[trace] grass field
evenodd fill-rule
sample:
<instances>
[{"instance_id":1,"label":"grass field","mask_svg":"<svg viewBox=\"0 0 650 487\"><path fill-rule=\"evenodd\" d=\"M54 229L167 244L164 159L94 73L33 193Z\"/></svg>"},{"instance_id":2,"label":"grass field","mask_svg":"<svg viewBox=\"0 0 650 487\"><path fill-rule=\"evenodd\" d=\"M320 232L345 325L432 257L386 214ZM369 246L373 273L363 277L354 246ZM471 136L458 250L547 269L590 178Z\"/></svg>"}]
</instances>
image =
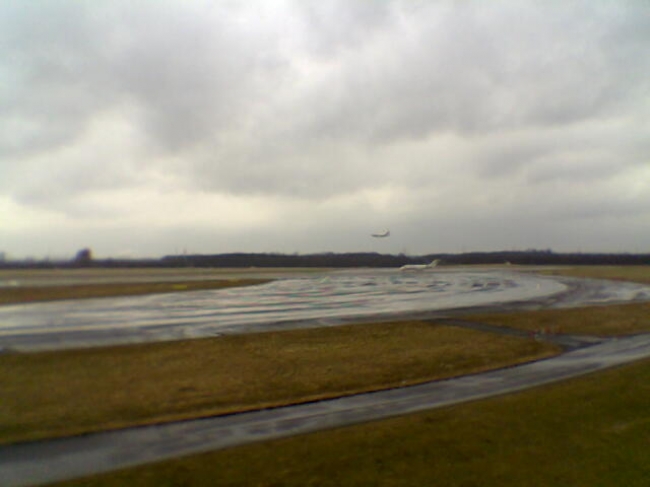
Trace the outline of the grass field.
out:
<instances>
[{"instance_id":1,"label":"grass field","mask_svg":"<svg viewBox=\"0 0 650 487\"><path fill-rule=\"evenodd\" d=\"M185 341L109 347L95 349L0 355L0 443L85 433L92 431L220 414L236 411L301 402L409 384L480 371L556 354L557 348L538 342L419 322L403 322L303 330L296 330Z\"/></svg>"},{"instance_id":2,"label":"grass field","mask_svg":"<svg viewBox=\"0 0 650 487\"><path fill-rule=\"evenodd\" d=\"M547 275L562 275L572 277L603 279L627 281L646 283L650 284L650 266L565 266L540 272Z\"/></svg>"},{"instance_id":3,"label":"grass field","mask_svg":"<svg viewBox=\"0 0 650 487\"><path fill-rule=\"evenodd\" d=\"M650 302L604 306L596 306L580 308L539 310L514 313L502 313L470 315L462 317L467 320L507 327L517 328L542 333L559 333L581 335L604 336L618 336L646 332L650 332Z\"/></svg>"},{"instance_id":4,"label":"grass field","mask_svg":"<svg viewBox=\"0 0 650 487\"><path fill-rule=\"evenodd\" d=\"M646 361L519 393L403 417L245 446L140 467L65 483L69 486L243 486L269 487L274 486L388 486L395 487L446 486L451 487L556 486L647 487L650 476L650 361Z\"/></svg>"}]
</instances>

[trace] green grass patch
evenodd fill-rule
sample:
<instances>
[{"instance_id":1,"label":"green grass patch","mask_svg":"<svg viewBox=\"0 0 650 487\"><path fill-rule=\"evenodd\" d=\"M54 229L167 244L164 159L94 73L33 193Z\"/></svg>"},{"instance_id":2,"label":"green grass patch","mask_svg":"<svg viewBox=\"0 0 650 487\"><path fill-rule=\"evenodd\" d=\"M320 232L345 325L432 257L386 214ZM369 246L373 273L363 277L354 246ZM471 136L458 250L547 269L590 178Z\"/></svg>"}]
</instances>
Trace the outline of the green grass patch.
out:
<instances>
[{"instance_id":1,"label":"green grass patch","mask_svg":"<svg viewBox=\"0 0 650 487\"><path fill-rule=\"evenodd\" d=\"M606 486L646 487L650 475L650 361L646 361L519 393L398 418L240 447L148 465L65 483L69 486L173 486L177 485L210 486L368 486L493 486Z\"/></svg>"},{"instance_id":2,"label":"green grass patch","mask_svg":"<svg viewBox=\"0 0 650 487\"><path fill-rule=\"evenodd\" d=\"M231 287L261 284L270 281L261 279L221 279L219 280L195 280L171 282L142 282L82 284L74 285L39 286L28 286L6 287L0 288L0 305L59 300L127 296L162 293L218 289Z\"/></svg>"},{"instance_id":3,"label":"green grass patch","mask_svg":"<svg viewBox=\"0 0 650 487\"><path fill-rule=\"evenodd\" d=\"M76 434L135 425L170 421L307 401L416 383L491 369L552 355L558 350L550 345L533 341L420 322L401 322L286 331L195 340L28 354L0 354L0 443Z\"/></svg>"}]
</instances>

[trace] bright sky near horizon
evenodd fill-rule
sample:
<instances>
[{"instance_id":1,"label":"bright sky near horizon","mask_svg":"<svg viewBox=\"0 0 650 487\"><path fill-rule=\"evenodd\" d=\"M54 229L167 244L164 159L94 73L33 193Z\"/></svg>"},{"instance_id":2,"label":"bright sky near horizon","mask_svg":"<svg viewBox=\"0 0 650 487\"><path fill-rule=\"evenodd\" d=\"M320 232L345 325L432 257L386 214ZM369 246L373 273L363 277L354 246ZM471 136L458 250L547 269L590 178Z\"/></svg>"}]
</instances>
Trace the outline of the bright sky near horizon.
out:
<instances>
[{"instance_id":1,"label":"bright sky near horizon","mask_svg":"<svg viewBox=\"0 0 650 487\"><path fill-rule=\"evenodd\" d=\"M139 0L0 1L0 250L10 257L65 258L88 246L99 257L155 257L173 253L371 251L414 254L539 248L559 251L650 252L650 2L639 0L494 0L312 0ZM390 229L392 236L376 240L370 234Z\"/></svg>"}]
</instances>

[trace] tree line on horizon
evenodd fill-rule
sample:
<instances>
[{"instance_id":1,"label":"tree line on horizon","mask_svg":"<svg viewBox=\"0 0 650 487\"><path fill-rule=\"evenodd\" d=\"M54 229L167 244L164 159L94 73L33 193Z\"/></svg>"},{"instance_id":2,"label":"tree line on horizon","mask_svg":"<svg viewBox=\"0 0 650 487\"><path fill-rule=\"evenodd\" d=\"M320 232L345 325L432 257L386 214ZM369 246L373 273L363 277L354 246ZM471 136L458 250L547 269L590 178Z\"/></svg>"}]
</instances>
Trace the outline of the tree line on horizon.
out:
<instances>
[{"instance_id":1,"label":"tree line on horizon","mask_svg":"<svg viewBox=\"0 0 650 487\"><path fill-rule=\"evenodd\" d=\"M91 249L81 249L72 260L66 261L34 260L12 261L0 261L0 268L168 268L191 267L273 268L282 267L331 268L367 267L374 268L392 268L410 264L424 264L436 259L440 259L440 265L477 265L500 264L523 265L650 265L650 254L614 253L557 253L550 250L536 250L448 253L439 253L416 256L385 254L370 252L337 253L331 252L307 254L259 253L243 253L171 255L158 259L99 259L93 258Z\"/></svg>"}]
</instances>

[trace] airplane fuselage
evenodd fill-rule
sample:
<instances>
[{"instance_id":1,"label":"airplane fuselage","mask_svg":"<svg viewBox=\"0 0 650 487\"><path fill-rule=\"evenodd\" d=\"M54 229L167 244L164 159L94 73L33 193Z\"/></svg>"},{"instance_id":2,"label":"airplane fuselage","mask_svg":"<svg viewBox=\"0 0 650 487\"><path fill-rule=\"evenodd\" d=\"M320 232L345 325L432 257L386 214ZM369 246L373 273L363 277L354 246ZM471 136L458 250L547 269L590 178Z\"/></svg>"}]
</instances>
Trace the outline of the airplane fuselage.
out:
<instances>
[{"instance_id":1,"label":"airplane fuselage","mask_svg":"<svg viewBox=\"0 0 650 487\"><path fill-rule=\"evenodd\" d=\"M398 269L401 271L422 271L436 267L439 261L437 258L436 260L435 260L428 264L411 264L402 266Z\"/></svg>"}]
</instances>

